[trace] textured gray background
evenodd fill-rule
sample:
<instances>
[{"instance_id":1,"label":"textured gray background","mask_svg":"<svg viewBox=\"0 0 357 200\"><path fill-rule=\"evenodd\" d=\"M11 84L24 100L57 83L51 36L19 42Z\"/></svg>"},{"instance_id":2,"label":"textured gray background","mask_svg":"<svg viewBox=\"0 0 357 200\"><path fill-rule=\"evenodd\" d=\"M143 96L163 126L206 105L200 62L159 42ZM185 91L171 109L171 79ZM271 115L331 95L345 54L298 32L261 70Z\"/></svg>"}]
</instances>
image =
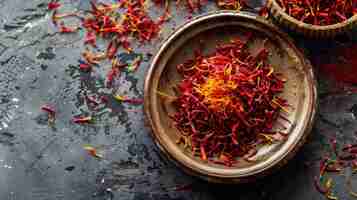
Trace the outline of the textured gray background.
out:
<instances>
[{"instance_id":1,"label":"textured gray background","mask_svg":"<svg viewBox=\"0 0 357 200\"><path fill-rule=\"evenodd\" d=\"M319 76L320 94L320 108L314 129L308 142L290 163L273 175L252 184L229 186L209 184L186 175L160 156L152 141L144 124L142 107L119 104L111 99L108 106L101 105L98 112L84 103L83 93L107 95L114 91L104 88L105 73L109 70L109 64L102 63L91 76L82 73L77 69L78 59L83 48L83 29L78 34L58 35L50 20L50 14L46 9L48 0L0 0L0 200L105 200L109 199L158 200L204 200L223 199L223 195L230 195L229 199L256 200L260 199L273 200L312 200L325 199L313 189L312 180L318 169L316 163L323 152L328 150L327 143L329 137L336 135L341 143L352 140L357 124L354 112L357 106L353 106L357 99L357 95L328 95L329 82ZM150 59L150 53L154 53L165 37L172 32L173 28L187 20L187 11L179 10L180 14L174 14L173 20L165 25L160 38L147 44L138 46L135 51L144 53L146 61L136 73L124 73L115 83L114 89L120 93L142 97L143 93L143 82ZM45 114L38 108L45 103L52 103L58 110L56 129L48 127ZM305 47L305 52L309 54L319 53L322 48L333 48L333 42L325 42L318 44L295 37L299 45ZM71 123L70 119L75 115L93 113L98 121L94 125L82 126ZM82 148L86 144L101 146L106 159L98 160L87 155ZM344 176L337 176L335 190L342 199L351 199L344 186ZM88 8L88 1L66 0L64 10L83 9ZM174 186L193 183L191 190L185 191L174 191ZM215 7L212 2L197 14L213 10ZM159 15L162 10L152 7L152 15ZM134 57L120 53L122 60L130 60ZM250 5L258 8L261 3L255 2ZM131 113L127 110L139 110Z\"/></svg>"}]
</instances>

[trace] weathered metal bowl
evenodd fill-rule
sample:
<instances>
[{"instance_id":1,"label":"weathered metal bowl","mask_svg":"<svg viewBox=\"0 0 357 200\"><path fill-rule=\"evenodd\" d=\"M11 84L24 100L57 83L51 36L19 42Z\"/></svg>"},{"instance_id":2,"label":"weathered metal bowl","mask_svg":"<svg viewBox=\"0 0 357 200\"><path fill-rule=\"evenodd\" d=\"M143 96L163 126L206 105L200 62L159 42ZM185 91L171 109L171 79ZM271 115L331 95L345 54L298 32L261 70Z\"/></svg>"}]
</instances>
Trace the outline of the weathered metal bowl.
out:
<instances>
[{"instance_id":1,"label":"weathered metal bowl","mask_svg":"<svg viewBox=\"0 0 357 200\"><path fill-rule=\"evenodd\" d=\"M350 31L356 26L357 22L357 14L347 20L343 22L331 25L324 26L314 25L302 22L287 14L279 5L275 0L268 0L267 7L275 20L279 24L288 28L291 30L311 38L317 38L325 39L332 38L337 35Z\"/></svg>"},{"instance_id":2,"label":"weathered metal bowl","mask_svg":"<svg viewBox=\"0 0 357 200\"><path fill-rule=\"evenodd\" d=\"M294 45L291 39L284 33L280 31L273 25L258 17L242 13L220 11L201 16L185 24L175 31L163 44L153 59L145 81L144 109L148 121L152 129L152 137L157 145L167 157L188 173L211 182L230 183L235 183L251 181L270 173L286 163L297 151L301 145L305 142L307 134L310 132L315 114L316 104L316 85L311 65ZM288 80L285 86L285 90L282 95L293 108L286 116L291 122L281 121L287 128L289 135L286 141L259 149L258 153L255 157L256 161L252 163L244 162L243 159L238 159L238 166L230 167L204 162L199 158L194 156L176 143L179 135L168 115L176 111L169 100L164 98L156 92L160 91L175 96L172 85L176 84L182 79L176 70L176 65L193 56L193 51L203 44L208 51L213 51L216 45L233 37L241 35L244 30L249 30L255 33L255 41L252 47L267 39L265 45L271 52L269 60L275 67L276 71L283 73Z\"/></svg>"}]
</instances>

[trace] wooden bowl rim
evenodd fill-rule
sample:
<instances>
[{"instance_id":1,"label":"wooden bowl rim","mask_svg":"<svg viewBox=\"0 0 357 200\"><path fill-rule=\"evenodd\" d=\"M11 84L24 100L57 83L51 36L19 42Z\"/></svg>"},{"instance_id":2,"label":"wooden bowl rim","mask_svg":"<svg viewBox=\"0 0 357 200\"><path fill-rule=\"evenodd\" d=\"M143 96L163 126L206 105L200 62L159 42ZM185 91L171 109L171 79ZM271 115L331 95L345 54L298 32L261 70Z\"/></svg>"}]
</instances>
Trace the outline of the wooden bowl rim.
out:
<instances>
[{"instance_id":1,"label":"wooden bowl rim","mask_svg":"<svg viewBox=\"0 0 357 200\"><path fill-rule=\"evenodd\" d=\"M314 25L303 22L302 22L291 16L285 12L283 10L276 1L277 0L268 0L268 8L269 6L271 11L273 8L277 10L281 16L290 22L297 25L298 27L307 29L311 30L320 31L326 31L340 29L349 25L352 24L357 21L357 15L355 15L342 22L330 25L322 26L318 25Z\"/></svg>"},{"instance_id":2,"label":"wooden bowl rim","mask_svg":"<svg viewBox=\"0 0 357 200\"><path fill-rule=\"evenodd\" d=\"M298 149L305 140L312 127L315 116L317 104L316 80L312 71L312 67L310 63L296 47L288 35L280 30L275 26L267 21L250 13L227 11L214 11L197 17L181 26L168 37L163 43L154 57L148 70L144 84L144 110L146 118L152 129L151 134L157 146L176 164L182 168L187 172L213 182L222 182L216 180L222 180L230 182L239 182L240 179L246 179L249 177L253 177L263 173L268 170L278 166L280 162L288 160L296 153ZM152 78L154 77L155 69L165 51L170 47L171 43L175 41L184 32L191 29L195 24L219 17L229 17L254 21L264 27L266 27L283 38L284 40L301 59L302 66L308 79L309 91L311 94L308 99L311 103L308 108L306 119L302 125L301 134L285 152L279 154L280 157L267 164L264 168L245 174L223 174L201 168L197 166L203 166L207 164L203 164L196 166L192 164L193 162L191 158L191 163L175 157L175 153L170 151L167 145L157 132L165 130L158 130L158 124L153 119L153 113L157 111L151 109L157 105L152 105L150 99L152 95L157 95L152 90Z\"/></svg>"}]
</instances>

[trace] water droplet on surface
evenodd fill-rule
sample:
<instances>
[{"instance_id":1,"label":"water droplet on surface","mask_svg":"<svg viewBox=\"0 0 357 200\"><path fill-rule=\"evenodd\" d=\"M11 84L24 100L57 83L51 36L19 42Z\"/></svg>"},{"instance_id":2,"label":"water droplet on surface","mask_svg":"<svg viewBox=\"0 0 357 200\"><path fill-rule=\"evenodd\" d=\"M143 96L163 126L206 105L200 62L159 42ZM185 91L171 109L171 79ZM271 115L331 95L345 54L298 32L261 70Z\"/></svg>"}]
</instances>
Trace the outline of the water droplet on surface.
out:
<instances>
[{"instance_id":1,"label":"water droplet on surface","mask_svg":"<svg viewBox=\"0 0 357 200\"><path fill-rule=\"evenodd\" d=\"M6 164L2 166L5 168L10 169L14 168L11 166Z\"/></svg>"},{"instance_id":2,"label":"water droplet on surface","mask_svg":"<svg viewBox=\"0 0 357 200\"><path fill-rule=\"evenodd\" d=\"M19 102L19 99L17 98L12 98L12 101L15 102Z\"/></svg>"},{"instance_id":3,"label":"water droplet on surface","mask_svg":"<svg viewBox=\"0 0 357 200\"><path fill-rule=\"evenodd\" d=\"M4 128L8 128L8 124L4 122L1 122L3 127Z\"/></svg>"}]
</instances>

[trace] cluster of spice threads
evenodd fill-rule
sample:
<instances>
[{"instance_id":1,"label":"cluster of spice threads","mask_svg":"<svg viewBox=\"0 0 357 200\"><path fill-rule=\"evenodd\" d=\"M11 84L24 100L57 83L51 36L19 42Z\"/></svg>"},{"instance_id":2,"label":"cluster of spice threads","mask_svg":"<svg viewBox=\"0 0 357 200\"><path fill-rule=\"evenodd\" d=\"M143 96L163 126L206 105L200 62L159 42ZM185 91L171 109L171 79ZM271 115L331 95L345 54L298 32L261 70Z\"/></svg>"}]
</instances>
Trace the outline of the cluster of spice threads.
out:
<instances>
[{"instance_id":1,"label":"cluster of spice threads","mask_svg":"<svg viewBox=\"0 0 357 200\"><path fill-rule=\"evenodd\" d=\"M79 69L83 72L91 72L94 66L98 66L103 60L107 59L111 61L111 68L107 74L106 79L106 83L107 87L111 87L112 83L116 77L120 75L122 69L127 68L127 72L133 72L137 70L142 62L143 57L140 53L130 64L125 64L120 62L116 55L119 48L121 47L127 51L132 52L129 40L133 37L137 39L141 42L149 41L158 35L161 24L165 21L168 16L167 12L159 18L158 22L153 21L146 12L144 2L139 0L122 1L115 3L100 3L94 0L90 1L91 6L90 10L83 12L78 12L60 13L59 10L62 5L59 0L52 0L48 5L48 10L53 11L51 20L60 33L76 33L81 27L86 30L84 41L86 48L82 53L83 60L79 60ZM142 99L138 98L130 98L125 96L114 94L112 98L121 103L142 104ZM101 103L107 103L107 96L98 97L85 95L86 102L95 108ZM95 117L90 116L81 116L73 117L72 122L78 124L89 124L95 122ZM49 123L54 126L55 114L55 109L45 104L41 109L49 114ZM69 27L65 25L65 18L74 17L78 19L82 22L82 26ZM97 45L97 37L109 41L106 50L102 51L98 50ZM125 11L119 12L119 9L125 9Z\"/></svg>"},{"instance_id":2,"label":"cluster of spice threads","mask_svg":"<svg viewBox=\"0 0 357 200\"><path fill-rule=\"evenodd\" d=\"M172 117L175 126L182 135L178 143L184 143L186 148L190 148L194 155L200 155L202 160L229 166L234 166L237 157L241 157L248 161L257 153L257 147L286 139L286 134L272 130L273 124L280 115L280 110L286 110L287 102L283 99L276 96L284 90L284 80L280 78L281 74L274 72L274 68L267 63L268 51L264 46L254 54L249 53L247 45L253 34L249 33L246 39L238 38L233 39L230 43L217 45L214 55L203 56L201 52L196 52L195 58L177 66L177 70L184 78L178 85L179 95L173 102L178 111Z\"/></svg>"},{"instance_id":3,"label":"cluster of spice threads","mask_svg":"<svg viewBox=\"0 0 357 200\"><path fill-rule=\"evenodd\" d=\"M89 32L94 32L104 38L108 38L111 37L113 45L120 45L130 51L128 48L129 45L127 41L128 37L132 35L138 39L142 42L149 41L159 34L157 33L160 31L160 27L165 20L165 15L156 22L151 19L145 9L144 1L134 0L129 1L121 1L120 3L108 4L100 3L96 4L92 1L91 3L92 7L91 11L91 15L84 19L83 25L87 30ZM117 10L121 8L126 9L126 12L120 13Z\"/></svg>"},{"instance_id":4,"label":"cluster of spice threads","mask_svg":"<svg viewBox=\"0 0 357 200\"><path fill-rule=\"evenodd\" d=\"M285 12L291 16L303 22L310 24L323 26L328 25L339 23L345 21L356 14L357 14L357 0L277 0L278 4L282 7Z\"/></svg>"},{"instance_id":5,"label":"cluster of spice threads","mask_svg":"<svg viewBox=\"0 0 357 200\"><path fill-rule=\"evenodd\" d=\"M219 8L223 9L236 10L240 10L245 7L247 6L247 4L245 0L216 0L216 3ZM203 5L208 1L206 0L184 0L185 2L185 4L189 12L192 13L196 11L201 9ZM166 5L168 4L168 0L153 0L154 3L158 5L161 5L165 3ZM180 4L181 4L182 0L177 0L176 3L177 8Z\"/></svg>"},{"instance_id":6,"label":"cluster of spice threads","mask_svg":"<svg viewBox=\"0 0 357 200\"><path fill-rule=\"evenodd\" d=\"M85 51L81 53L84 60L80 60L79 69L85 72L90 72L94 65L98 65L102 61L107 59L111 60L112 65L111 69L108 73L106 79L107 86L110 87L115 77L119 76L121 70L127 67L127 71L132 72L138 69L142 60L142 56L138 56L130 65L120 63L116 57L117 51L121 48L130 53L133 51L131 47L131 40L135 39L142 43L149 41L158 36L161 26L168 18L169 14L167 9L161 17L156 22L151 18L147 12L146 8L145 1L139 0L119 1L115 3L103 3L92 0L90 9L85 15L82 13L64 13L60 14L58 10L61 6L60 1L51 1L48 5L48 10L53 10L52 19L53 24L58 27L60 33L70 33L77 32L80 27L67 27L61 20L68 17L75 17L80 19L82 23L82 27L86 32L84 42L87 46ZM109 42L105 51L101 51L95 50L97 46L96 42L98 37Z\"/></svg>"},{"instance_id":7,"label":"cluster of spice threads","mask_svg":"<svg viewBox=\"0 0 357 200\"><path fill-rule=\"evenodd\" d=\"M137 39L141 42L149 41L158 36L162 24L167 20L168 12L166 12L156 22L151 19L145 9L145 1L135 0L129 1L121 1L113 4L97 3L91 2L91 8L90 15L85 17L83 21L83 26L87 32L85 42L90 45L96 47L96 37L104 38L110 41L107 47L105 54L100 54L97 59L96 54L92 54L88 51L82 54L87 63L92 64L98 64L96 63L102 59L101 55L108 59L112 60L112 67L107 76L107 85L110 86L115 77L119 75L121 68L128 67L128 71L133 71L137 70L142 60L142 56L138 56L132 64L127 66L127 65L120 63L116 56L117 51L121 47L128 52L132 52L130 41L130 38L133 37ZM126 12L119 13L117 9L126 9Z\"/></svg>"},{"instance_id":8,"label":"cluster of spice threads","mask_svg":"<svg viewBox=\"0 0 357 200\"><path fill-rule=\"evenodd\" d=\"M335 200L339 199L333 192L333 188L334 180L327 175L332 174L338 173L340 174L349 167L354 175L357 171L357 144L347 144L343 146L338 144L337 140L333 137L330 141L330 146L332 153L326 155L321 159L319 169L319 175L314 177L314 184L317 191L323 195L328 199ZM357 197L357 193L353 189L351 183L352 176L348 176L346 183L347 189L351 196Z\"/></svg>"},{"instance_id":9,"label":"cluster of spice threads","mask_svg":"<svg viewBox=\"0 0 357 200\"><path fill-rule=\"evenodd\" d=\"M203 0L183 0L185 1L185 5L186 7L191 13L197 11L195 10L200 10L203 5ZM169 0L151 0L157 5L161 5L165 4L168 8ZM176 3L177 8L181 3L182 2L181 0L177 0Z\"/></svg>"}]
</instances>

